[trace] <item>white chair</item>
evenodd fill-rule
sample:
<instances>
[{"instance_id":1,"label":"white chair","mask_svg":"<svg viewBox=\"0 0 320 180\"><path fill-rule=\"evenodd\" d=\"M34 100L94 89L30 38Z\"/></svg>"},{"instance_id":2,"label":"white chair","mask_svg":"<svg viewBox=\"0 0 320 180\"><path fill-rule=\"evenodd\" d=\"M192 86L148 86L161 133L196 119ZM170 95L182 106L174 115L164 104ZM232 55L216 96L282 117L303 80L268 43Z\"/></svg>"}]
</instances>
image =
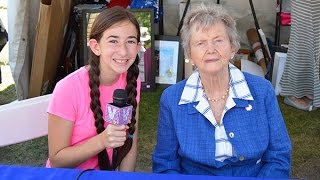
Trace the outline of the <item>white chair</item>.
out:
<instances>
[{"instance_id":1,"label":"white chair","mask_svg":"<svg viewBox=\"0 0 320 180\"><path fill-rule=\"evenodd\" d=\"M33 139L44 136L48 134L48 121L46 112L51 95L52 94L46 95L20 101L12 102L12 103L0 106L0 147L18 143Z\"/></svg>"}]
</instances>

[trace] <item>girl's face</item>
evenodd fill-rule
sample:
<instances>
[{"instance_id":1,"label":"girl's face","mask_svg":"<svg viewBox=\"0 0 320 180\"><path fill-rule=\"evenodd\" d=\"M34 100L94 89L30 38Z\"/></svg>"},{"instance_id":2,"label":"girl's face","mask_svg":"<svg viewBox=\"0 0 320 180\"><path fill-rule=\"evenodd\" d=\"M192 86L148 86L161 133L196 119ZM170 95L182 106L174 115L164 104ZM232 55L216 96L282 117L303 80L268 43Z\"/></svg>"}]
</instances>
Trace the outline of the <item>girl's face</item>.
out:
<instances>
[{"instance_id":1,"label":"girl's face","mask_svg":"<svg viewBox=\"0 0 320 180\"><path fill-rule=\"evenodd\" d=\"M115 24L106 30L104 32L102 37L98 43L95 39L91 39L89 42L91 50L98 56L100 57L100 61L101 73L105 72L119 74L125 73L134 62L138 52L140 48L140 43L138 43L137 31L135 26L131 22L127 21L123 21Z\"/></svg>"},{"instance_id":2,"label":"girl's face","mask_svg":"<svg viewBox=\"0 0 320 180\"><path fill-rule=\"evenodd\" d=\"M204 73L213 74L217 74L227 69L229 61L234 54L234 49L231 44L225 25L221 22L217 22L212 26L208 28L202 28L198 29L194 26L191 31L192 32L190 40L190 52L189 56L191 61L196 65L200 72Z\"/></svg>"}]
</instances>

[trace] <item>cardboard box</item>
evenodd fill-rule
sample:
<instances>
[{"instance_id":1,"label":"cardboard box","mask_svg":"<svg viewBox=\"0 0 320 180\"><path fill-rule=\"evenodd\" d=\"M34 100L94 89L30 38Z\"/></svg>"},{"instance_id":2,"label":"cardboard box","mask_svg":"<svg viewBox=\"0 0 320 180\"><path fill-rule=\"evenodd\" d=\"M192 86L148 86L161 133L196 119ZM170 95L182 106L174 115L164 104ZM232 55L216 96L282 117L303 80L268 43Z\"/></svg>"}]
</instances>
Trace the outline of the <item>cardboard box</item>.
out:
<instances>
[{"instance_id":1,"label":"cardboard box","mask_svg":"<svg viewBox=\"0 0 320 180\"><path fill-rule=\"evenodd\" d=\"M72 0L41 0L38 23L36 29L36 34L34 50L29 87L29 98L39 96L47 93L48 88L53 85L56 75L57 69L59 62L64 40L64 36L66 27L68 23L71 7L72 9Z\"/></svg>"},{"instance_id":2,"label":"cardboard box","mask_svg":"<svg viewBox=\"0 0 320 180\"><path fill-rule=\"evenodd\" d=\"M274 61L273 69L272 80L272 84L275 90L276 95L279 95L281 91L281 87L280 83L279 83L283 73L287 56L287 54L285 53L276 52L275 54Z\"/></svg>"}]
</instances>

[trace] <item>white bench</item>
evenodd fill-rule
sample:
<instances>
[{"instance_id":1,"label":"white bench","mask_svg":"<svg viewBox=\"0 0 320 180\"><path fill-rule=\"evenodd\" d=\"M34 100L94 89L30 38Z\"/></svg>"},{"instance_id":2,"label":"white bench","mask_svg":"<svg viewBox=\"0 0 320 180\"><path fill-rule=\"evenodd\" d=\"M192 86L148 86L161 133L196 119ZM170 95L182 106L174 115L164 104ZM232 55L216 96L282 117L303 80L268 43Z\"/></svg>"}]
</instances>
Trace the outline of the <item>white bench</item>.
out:
<instances>
[{"instance_id":1,"label":"white bench","mask_svg":"<svg viewBox=\"0 0 320 180\"><path fill-rule=\"evenodd\" d=\"M48 134L48 121L46 112L51 95L51 94L46 95L28 99L14 102L0 106L0 147L18 143L33 139L44 136Z\"/></svg>"}]
</instances>

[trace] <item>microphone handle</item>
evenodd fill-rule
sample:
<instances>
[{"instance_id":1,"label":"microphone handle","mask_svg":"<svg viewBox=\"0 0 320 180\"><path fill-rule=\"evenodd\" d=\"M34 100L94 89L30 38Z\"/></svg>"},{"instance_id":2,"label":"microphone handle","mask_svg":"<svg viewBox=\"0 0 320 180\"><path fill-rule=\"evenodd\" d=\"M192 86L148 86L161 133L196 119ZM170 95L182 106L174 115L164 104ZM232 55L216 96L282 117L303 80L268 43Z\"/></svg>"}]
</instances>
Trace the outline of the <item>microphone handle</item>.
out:
<instances>
[{"instance_id":1,"label":"microphone handle","mask_svg":"<svg viewBox=\"0 0 320 180\"><path fill-rule=\"evenodd\" d=\"M115 170L117 168L116 164L118 157L118 153L119 147L113 149L112 162L112 170Z\"/></svg>"}]
</instances>

